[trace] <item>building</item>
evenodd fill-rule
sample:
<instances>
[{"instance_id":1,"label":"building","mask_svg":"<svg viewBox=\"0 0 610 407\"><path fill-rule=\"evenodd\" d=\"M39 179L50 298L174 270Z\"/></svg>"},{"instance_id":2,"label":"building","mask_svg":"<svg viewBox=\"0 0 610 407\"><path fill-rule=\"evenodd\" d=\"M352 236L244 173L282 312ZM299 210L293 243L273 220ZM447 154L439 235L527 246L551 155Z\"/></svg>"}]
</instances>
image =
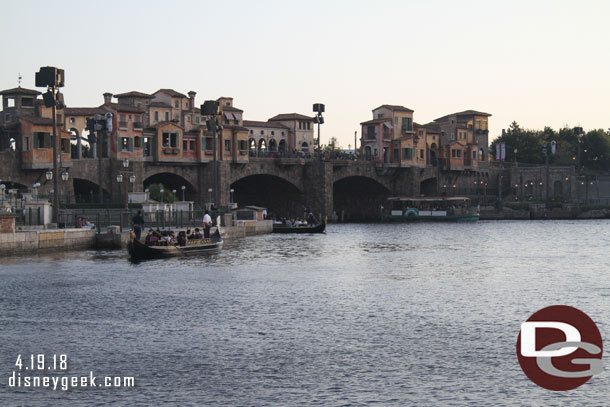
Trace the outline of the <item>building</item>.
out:
<instances>
[{"instance_id":1,"label":"building","mask_svg":"<svg viewBox=\"0 0 610 407\"><path fill-rule=\"evenodd\" d=\"M434 120L440 129L440 147L439 156L443 161L445 168L461 170L464 169L473 169L487 164L488 160L488 119L492 114L471 110L450 114Z\"/></svg>"},{"instance_id":2,"label":"building","mask_svg":"<svg viewBox=\"0 0 610 407\"><path fill-rule=\"evenodd\" d=\"M289 144L290 128L278 122L270 121L266 122L260 121L244 121L243 124L248 130L250 155L258 156L267 153L285 153L289 151L288 146Z\"/></svg>"},{"instance_id":3,"label":"building","mask_svg":"<svg viewBox=\"0 0 610 407\"><path fill-rule=\"evenodd\" d=\"M315 146L314 141L313 117L306 116L296 113L290 113L286 114L279 114L269 119L268 122L272 122L275 125L281 125L288 128L288 151L291 152L302 151L308 153L313 152Z\"/></svg>"}]
</instances>

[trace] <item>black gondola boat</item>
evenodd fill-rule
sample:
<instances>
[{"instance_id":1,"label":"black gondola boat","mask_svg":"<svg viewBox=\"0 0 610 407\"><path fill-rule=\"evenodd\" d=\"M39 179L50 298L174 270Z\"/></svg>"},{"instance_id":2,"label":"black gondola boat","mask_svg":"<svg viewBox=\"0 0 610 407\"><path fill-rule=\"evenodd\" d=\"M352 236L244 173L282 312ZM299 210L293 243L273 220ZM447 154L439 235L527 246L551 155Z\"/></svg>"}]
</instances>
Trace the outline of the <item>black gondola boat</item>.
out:
<instances>
[{"instance_id":1,"label":"black gondola boat","mask_svg":"<svg viewBox=\"0 0 610 407\"><path fill-rule=\"evenodd\" d=\"M295 226L295 227L283 225L284 224L273 225L273 233L285 233L283 234L292 233L324 233L326 225L324 221L321 223L316 225L310 226Z\"/></svg>"},{"instance_id":2,"label":"black gondola boat","mask_svg":"<svg viewBox=\"0 0 610 407\"><path fill-rule=\"evenodd\" d=\"M135 239L133 231L130 234L130 239L128 243L127 248L132 260L137 261L143 260L196 255L213 252L221 248L223 244L218 228L209 239L190 239L185 246L149 246Z\"/></svg>"}]
</instances>

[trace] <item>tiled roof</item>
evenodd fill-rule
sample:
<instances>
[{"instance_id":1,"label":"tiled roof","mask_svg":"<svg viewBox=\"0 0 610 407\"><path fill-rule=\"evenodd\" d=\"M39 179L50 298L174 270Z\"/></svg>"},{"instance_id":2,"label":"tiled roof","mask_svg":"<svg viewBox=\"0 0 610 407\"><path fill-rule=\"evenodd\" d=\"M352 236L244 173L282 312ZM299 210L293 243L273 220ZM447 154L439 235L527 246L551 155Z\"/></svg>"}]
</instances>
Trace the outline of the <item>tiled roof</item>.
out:
<instances>
[{"instance_id":1,"label":"tiled roof","mask_svg":"<svg viewBox=\"0 0 610 407\"><path fill-rule=\"evenodd\" d=\"M483 116L488 117L492 116L491 114L483 112L481 112L473 110L468 110L460 112L459 112L446 115L437 119L434 120L437 121L442 121L446 119L451 116Z\"/></svg>"},{"instance_id":2,"label":"tiled roof","mask_svg":"<svg viewBox=\"0 0 610 407\"><path fill-rule=\"evenodd\" d=\"M20 117L20 119L36 125L47 125L52 126L54 121L50 118L34 117L28 116L24 116L26 117ZM57 126L62 125L58 121Z\"/></svg>"},{"instance_id":3,"label":"tiled roof","mask_svg":"<svg viewBox=\"0 0 610 407\"><path fill-rule=\"evenodd\" d=\"M361 125L370 124L378 124L382 123L387 122L391 123L391 118L381 118L377 119L374 119L360 123Z\"/></svg>"},{"instance_id":4,"label":"tiled roof","mask_svg":"<svg viewBox=\"0 0 610 407\"><path fill-rule=\"evenodd\" d=\"M150 98L154 98L154 96L152 95L136 91L132 91L124 93L115 95L113 96L117 98L126 97L131 97Z\"/></svg>"},{"instance_id":5,"label":"tiled roof","mask_svg":"<svg viewBox=\"0 0 610 407\"><path fill-rule=\"evenodd\" d=\"M290 128L280 123L257 121L244 120L243 123L244 127L256 127L273 128L288 129Z\"/></svg>"},{"instance_id":6,"label":"tiled roof","mask_svg":"<svg viewBox=\"0 0 610 407\"><path fill-rule=\"evenodd\" d=\"M167 104L168 103L158 102L152 102L148 105L151 107L168 108L170 108L171 110L171 105Z\"/></svg>"},{"instance_id":7,"label":"tiled roof","mask_svg":"<svg viewBox=\"0 0 610 407\"><path fill-rule=\"evenodd\" d=\"M153 128L158 128L169 124L180 128L182 129L184 128L177 123L169 121L162 121L164 122L160 122L151 126Z\"/></svg>"},{"instance_id":8,"label":"tiled roof","mask_svg":"<svg viewBox=\"0 0 610 407\"><path fill-rule=\"evenodd\" d=\"M375 109L372 110L374 111L383 108L389 109L389 110L393 111L397 111L414 112L414 110L408 108L403 106L397 105L392 105L384 104Z\"/></svg>"},{"instance_id":9,"label":"tiled roof","mask_svg":"<svg viewBox=\"0 0 610 407\"><path fill-rule=\"evenodd\" d=\"M110 107L118 112L133 113L143 113L146 111L144 110L131 105L114 103L111 103L107 105L105 104L100 106L100 108L106 108Z\"/></svg>"},{"instance_id":10,"label":"tiled roof","mask_svg":"<svg viewBox=\"0 0 610 407\"><path fill-rule=\"evenodd\" d=\"M36 90L32 90L24 88L20 87L16 88L0 91L0 95L20 94L31 95L35 96L41 94L41 92Z\"/></svg>"},{"instance_id":11,"label":"tiled roof","mask_svg":"<svg viewBox=\"0 0 610 407\"><path fill-rule=\"evenodd\" d=\"M175 97L188 98L187 96L172 89L159 89L158 91L154 92L153 96L154 95L156 95L158 93L163 93L167 94L172 97Z\"/></svg>"},{"instance_id":12,"label":"tiled roof","mask_svg":"<svg viewBox=\"0 0 610 407\"><path fill-rule=\"evenodd\" d=\"M101 108L91 107L66 107L64 110L64 116L92 116L95 114L103 114L107 111Z\"/></svg>"},{"instance_id":13,"label":"tiled roof","mask_svg":"<svg viewBox=\"0 0 610 407\"><path fill-rule=\"evenodd\" d=\"M243 114L243 110L230 106L221 106L222 111L231 111L242 112Z\"/></svg>"},{"instance_id":14,"label":"tiled roof","mask_svg":"<svg viewBox=\"0 0 610 407\"><path fill-rule=\"evenodd\" d=\"M277 121L296 120L313 120L313 118L308 116L303 115L296 113L290 113L288 114L279 114L269 119L269 121Z\"/></svg>"},{"instance_id":15,"label":"tiled roof","mask_svg":"<svg viewBox=\"0 0 610 407\"><path fill-rule=\"evenodd\" d=\"M249 129L243 126L233 125L223 125L224 130L225 129L228 129L242 131L248 131Z\"/></svg>"}]
</instances>

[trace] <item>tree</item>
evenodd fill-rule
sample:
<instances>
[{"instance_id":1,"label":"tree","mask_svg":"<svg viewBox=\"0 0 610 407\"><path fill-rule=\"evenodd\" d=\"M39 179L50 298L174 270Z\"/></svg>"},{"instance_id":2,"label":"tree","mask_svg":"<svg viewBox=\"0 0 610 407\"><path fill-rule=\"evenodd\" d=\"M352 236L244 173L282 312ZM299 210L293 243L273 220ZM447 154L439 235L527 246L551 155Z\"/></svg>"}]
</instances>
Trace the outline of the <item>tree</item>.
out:
<instances>
[{"instance_id":1,"label":"tree","mask_svg":"<svg viewBox=\"0 0 610 407\"><path fill-rule=\"evenodd\" d=\"M336 138L337 137L331 137L329 143L329 144L323 146L322 150L325 152L340 152L341 150L342 149L338 146L338 142Z\"/></svg>"},{"instance_id":2,"label":"tree","mask_svg":"<svg viewBox=\"0 0 610 407\"><path fill-rule=\"evenodd\" d=\"M160 190L164 188L163 199L163 203L173 203L175 200L175 196L170 189L164 186L164 185L160 183L158 184L152 184L148 186L150 199L161 202L161 195Z\"/></svg>"}]
</instances>

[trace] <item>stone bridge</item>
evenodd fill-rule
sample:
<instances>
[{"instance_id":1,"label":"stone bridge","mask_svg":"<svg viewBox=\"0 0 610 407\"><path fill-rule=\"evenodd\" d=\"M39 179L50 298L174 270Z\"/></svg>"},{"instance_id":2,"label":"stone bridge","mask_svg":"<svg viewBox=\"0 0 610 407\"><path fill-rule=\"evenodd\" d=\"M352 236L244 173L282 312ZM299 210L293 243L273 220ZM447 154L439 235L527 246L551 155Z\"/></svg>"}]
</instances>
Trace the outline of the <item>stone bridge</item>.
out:
<instances>
[{"instance_id":1,"label":"stone bridge","mask_svg":"<svg viewBox=\"0 0 610 407\"><path fill-rule=\"evenodd\" d=\"M125 169L121 160L104 158L101 163L96 159L73 160L67 170L70 175L68 181L59 181L61 202L86 201L97 201L100 180L106 197L111 197L114 202L127 202L127 192L142 192L151 184L162 183L167 190L176 190L177 199L181 201L183 185L185 198L202 204L212 201L221 207L236 201L240 206L249 204L263 206L281 216L300 216L305 205L321 216L332 216L334 212L352 220L369 218L377 213L385 198L394 195L435 195L439 194L482 195L483 179L486 194L492 196L497 192L498 170L493 169L442 171L437 167L401 167L365 161L304 159L296 158L251 158L247 164L218 161L218 187L215 186L213 163L166 163L150 161L131 162ZM22 169L19 156L11 151L1 151L0 181L11 189L28 190L36 181L41 184L39 194L51 193L53 183L45 179L45 169L31 170ZM551 174L558 179L573 178L573 169L570 175L555 169ZM123 182L118 184L116 176L123 173ZM135 183L128 182L131 175L135 175ZM514 180L516 175L511 173L506 179Z\"/></svg>"}]
</instances>

